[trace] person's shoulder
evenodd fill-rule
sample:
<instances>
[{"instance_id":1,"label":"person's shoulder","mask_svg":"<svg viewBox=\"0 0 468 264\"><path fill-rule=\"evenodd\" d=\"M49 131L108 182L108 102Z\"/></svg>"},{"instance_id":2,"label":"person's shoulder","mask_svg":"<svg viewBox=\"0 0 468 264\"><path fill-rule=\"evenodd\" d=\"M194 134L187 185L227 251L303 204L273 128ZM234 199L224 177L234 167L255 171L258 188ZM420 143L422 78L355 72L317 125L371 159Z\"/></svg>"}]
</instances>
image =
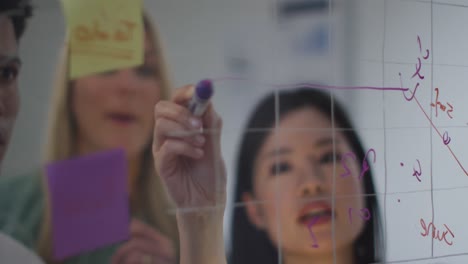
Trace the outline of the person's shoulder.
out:
<instances>
[{"instance_id":1,"label":"person's shoulder","mask_svg":"<svg viewBox=\"0 0 468 264\"><path fill-rule=\"evenodd\" d=\"M6 202L11 203L12 200L17 201L21 197L33 195L39 195L41 190L42 180L40 169L35 171L21 175L15 176L0 176L0 204Z\"/></svg>"},{"instance_id":2,"label":"person's shoulder","mask_svg":"<svg viewBox=\"0 0 468 264\"><path fill-rule=\"evenodd\" d=\"M43 263L39 257L22 245L20 244L10 237L0 232L0 255L2 259L2 263L8 264L11 263L22 263L39 264Z\"/></svg>"},{"instance_id":3,"label":"person's shoulder","mask_svg":"<svg viewBox=\"0 0 468 264\"><path fill-rule=\"evenodd\" d=\"M42 186L42 175L40 171L36 170L34 172L18 176L0 176L0 230L14 238L28 247L33 247L36 241L39 231L43 213L44 203L44 198Z\"/></svg>"},{"instance_id":4,"label":"person's shoulder","mask_svg":"<svg viewBox=\"0 0 468 264\"><path fill-rule=\"evenodd\" d=\"M39 168L31 171L18 175L1 175L0 178L0 183L1 185L6 184L14 184L18 185L30 183L32 179L33 180L42 177L40 176L42 172Z\"/></svg>"}]
</instances>

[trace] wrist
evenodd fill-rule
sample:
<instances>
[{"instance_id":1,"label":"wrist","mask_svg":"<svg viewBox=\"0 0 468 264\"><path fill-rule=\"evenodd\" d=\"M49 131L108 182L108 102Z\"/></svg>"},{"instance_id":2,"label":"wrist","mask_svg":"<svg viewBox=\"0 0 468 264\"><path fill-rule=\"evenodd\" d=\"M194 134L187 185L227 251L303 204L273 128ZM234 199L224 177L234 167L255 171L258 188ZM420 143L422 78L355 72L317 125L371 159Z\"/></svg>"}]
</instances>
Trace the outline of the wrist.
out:
<instances>
[{"instance_id":1,"label":"wrist","mask_svg":"<svg viewBox=\"0 0 468 264\"><path fill-rule=\"evenodd\" d=\"M187 229L185 228L191 229L196 228L195 230L201 231L205 229L209 229L212 230L217 228L215 227L222 227L224 216L224 208L217 209L209 210L200 209L202 210L185 211L181 211L177 212L176 216L178 225L180 229Z\"/></svg>"},{"instance_id":2,"label":"wrist","mask_svg":"<svg viewBox=\"0 0 468 264\"><path fill-rule=\"evenodd\" d=\"M179 229L179 233L181 250L181 263L201 263L214 264L225 263L224 239L223 234L223 228L224 208L222 209L193 211L189 212L178 212L176 217Z\"/></svg>"}]
</instances>

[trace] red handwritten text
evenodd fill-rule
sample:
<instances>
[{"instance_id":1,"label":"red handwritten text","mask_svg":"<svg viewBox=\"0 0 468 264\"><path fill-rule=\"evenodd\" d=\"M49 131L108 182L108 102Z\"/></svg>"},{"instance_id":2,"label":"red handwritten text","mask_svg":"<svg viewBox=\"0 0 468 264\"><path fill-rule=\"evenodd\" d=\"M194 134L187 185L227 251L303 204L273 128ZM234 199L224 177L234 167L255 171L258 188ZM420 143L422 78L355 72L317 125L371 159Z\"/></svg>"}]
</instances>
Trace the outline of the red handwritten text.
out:
<instances>
[{"instance_id":1,"label":"red handwritten text","mask_svg":"<svg viewBox=\"0 0 468 264\"><path fill-rule=\"evenodd\" d=\"M447 102L446 105L442 104L439 100L439 88L435 88L436 95L436 99L435 103L431 103L431 107L435 107L435 116L438 117L438 109L442 110L444 113L447 109L447 114L450 119L453 119L453 117L451 113L453 112L454 108L451 104Z\"/></svg>"},{"instance_id":2,"label":"red handwritten text","mask_svg":"<svg viewBox=\"0 0 468 264\"><path fill-rule=\"evenodd\" d=\"M433 240L435 238L439 240L440 241L444 240L445 243L450 246L453 244L453 240L448 239L447 241L447 237L446 237L449 233L452 238L456 238L454 234L446 224L442 225L444 226L446 230L442 232L442 236L440 236L440 229L439 231L431 221L427 227L425 221L422 219L420 219L421 227L422 227L424 232L420 233L424 237L425 237L429 235L431 229L432 231L432 236Z\"/></svg>"}]
</instances>

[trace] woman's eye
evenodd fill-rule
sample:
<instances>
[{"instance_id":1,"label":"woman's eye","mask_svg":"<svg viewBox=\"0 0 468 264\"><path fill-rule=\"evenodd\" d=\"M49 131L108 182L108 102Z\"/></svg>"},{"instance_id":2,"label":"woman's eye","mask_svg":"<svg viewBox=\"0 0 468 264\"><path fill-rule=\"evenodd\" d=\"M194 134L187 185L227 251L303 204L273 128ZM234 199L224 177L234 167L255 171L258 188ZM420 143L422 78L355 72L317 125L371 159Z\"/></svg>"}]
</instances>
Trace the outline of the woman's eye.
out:
<instances>
[{"instance_id":1,"label":"woman's eye","mask_svg":"<svg viewBox=\"0 0 468 264\"><path fill-rule=\"evenodd\" d=\"M155 74L155 72L153 68L145 65L143 65L136 68L135 67L135 71L139 76L146 77L153 77Z\"/></svg>"},{"instance_id":2,"label":"woman's eye","mask_svg":"<svg viewBox=\"0 0 468 264\"><path fill-rule=\"evenodd\" d=\"M270 169L270 175L278 175L280 174L289 172L292 168L291 164L290 164L287 162L280 162L272 165Z\"/></svg>"},{"instance_id":3,"label":"woman's eye","mask_svg":"<svg viewBox=\"0 0 468 264\"><path fill-rule=\"evenodd\" d=\"M322 155L319 161L320 164L327 164L335 162L339 162L341 159L341 154L339 153L329 152L323 155Z\"/></svg>"},{"instance_id":4,"label":"woman's eye","mask_svg":"<svg viewBox=\"0 0 468 264\"><path fill-rule=\"evenodd\" d=\"M20 70L16 67L12 66L7 66L3 67L0 67L0 81L5 83L12 82L17 78L19 71Z\"/></svg>"}]
</instances>

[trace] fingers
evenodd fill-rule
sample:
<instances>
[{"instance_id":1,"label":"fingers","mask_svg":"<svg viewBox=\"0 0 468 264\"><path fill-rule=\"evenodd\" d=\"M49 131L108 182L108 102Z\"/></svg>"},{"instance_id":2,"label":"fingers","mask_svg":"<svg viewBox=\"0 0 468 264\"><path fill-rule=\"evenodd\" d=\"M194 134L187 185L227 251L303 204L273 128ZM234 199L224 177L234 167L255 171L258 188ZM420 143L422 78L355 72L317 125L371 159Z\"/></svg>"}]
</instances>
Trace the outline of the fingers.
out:
<instances>
[{"instance_id":1,"label":"fingers","mask_svg":"<svg viewBox=\"0 0 468 264\"><path fill-rule=\"evenodd\" d=\"M176 103L177 104L183 105L187 104L191 97L192 97L194 90L195 87L192 85L187 85L180 88L176 89L172 97L172 101Z\"/></svg>"},{"instance_id":2,"label":"fingers","mask_svg":"<svg viewBox=\"0 0 468 264\"><path fill-rule=\"evenodd\" d=\"M193 95L194 91L194 85L187 85L176 90L171 101L175 104L179 105L180 108L176 108L172 109L172 112L176 111L175 115L179 115L182 120L178 121L181 122L190 123L189 119L195 117L187 110L186 106L188 102ZM210 103L206 111L202 117L203 125L208 128L215 129L221 129L222 124L221 120L218 115L214 110L212 103ZM161 107L168 106L166 105L161 105Z\"/></svg>"},{"instance_id":3,"label":"fingers","mask_svg":"<svg viewBox=\"0 0 468 264\"><path fill-rule=\"evenodd\" d=\"M141 263L145 256L147 256L151 259L151 263L174 263L174 255L170 255L166 252L159 250L157 246L150 243L140 238L133 238L121 246L115 253L112 257L111 262L113 264ZM161 261L157 262L156 260Z\"/></svg>"},{"instance_id":4,"label":"fingers","mask_svg":"<svg viewBox=\"0 0 468 264\"><path fill-rule=\"evenodd\" d=\"M170 261L156 257L151 257L147 258L148 256L144 254L140 254L136 253L125 258L125 260L121 261L120 264L175 264L175 262L174 261Z\"/></svg>"},{"instance_id":5,"label":"fingers","mask_svg":"<svg viewBox=\"0 0 468 264\"><path fill-rule=\"evenodd\" d=\"M138 220L133 219L130 226L131 239L119 247L119 248L112 257L111 264L130 263L140 263L144 256L149 256L153 262L150 263L173 263L175 256L175 250L172 241L150 226Z\"/></svg>"},{"instance_id":6,"label":"fingers","mask_svg":"<svg viewBox=\"0 0 468 264\"><path fill-rule=\"evenodd\" d=\"M159 256L154 256L150 254L144 253L138 251L136 252L132 252L127 255L115 260L116 261L112 260L111 264L175 264L175 261L172 259L163 258Z\"/></svg>"},{"instance_id":7,"label":"fingers","mask_svg":"<svg viewBox=\"0 0 468 264\"><path fill-rule=\"evenodd\" d=\"M190 133L190 131L181 124L169 119L161 118L156 120L155 127L155 136L154 134L155 141L155 145L156 149L159 149L165 140L169 138L176 139L182 142L190 143L194 147L203 147L206 138L202 135L197 133Z\"/></svg>"},{"instance_id":8,"label":"fingers","mask_svg":"<svg viewBox=\"0 0 468 264\"><path fill-rule=\"evenodd\" d=\"M198 159L202 158L204 154L204 150L201 148L195 147L188 143L181 140L171 139L166 139L163 144L156 153L156 158L160 160L158 160L158 164L163 164L171 161L174 157L179 156L190 157L188 158Z\"/></svg>"},{"instance_id":9,"label":"fingers","mask_svg":"<svg viewBox=\"0 0 468 264\"><path fill-rule=\"evenodd\" d=\"M198 118L193 116L188 110L185 106L179 105L173 102L165 101L161 101L156 104L155 109L155 120L162 119L167 119L172 120L183 125L188 129L198 130L202 125L202 121Z\"/></svg>"},{"instance_id":10,"label":"fingers","mask_svg":"<svg viewBox=\"0 0 468 264\"><path fill-rule=\"evenodd\" d=\"M115 262L117 264L144 264L145 254L138 252L134 252L136 253L131 253L130 255L122 257L122 259L117 262ZM113 261L112 264L114 264L114 263Z\"/></svg>"},{"instance_id":11,"label":"fingers","mask_svg":"<svg viewBox=\"0 0 468 264\"><path fill-rule=\"evenodd\" d=\"M208 106L206 111L202 117L194 117L186 107L186 103L191 97L193 93L193 86L188 85L176 90L174 95L172 101L160 101L155 107L155 126L154 133L153 152L156 156L171 160L174 156L179 155L197 159L202 157L204 152L203 147L208 139L208 135L203 135L199 134L201 128L204 127L214 134L209 136L210 142L210 147L215 147L215 149L220 149L220 138L222 123L221 119L215 111L211 102ZM163 163L160 159L157 163Z\"/></svg>"},{"instance_id":12,"label":"fingers","mask_svg":"<svg viewBox=\"0 0 468 264\"><path fill-rule=\"evenodd\" d=\"M161 101L156 104L155 111L155 119L162 118L169 119L184 125L188 129L198 129L203 126L207 128L216 129L221 129L221 120L218 115L214 110L212 103L209 103L206 111L202 117L197 117L192 114L187 108L187 104L190 99L193 95L194 91L194 86L190 85L187 85L176 90L171 101Z\"/></svg>"},{"instance_id":13,"label":"fingers","mask_svg":"<svg viewBox=\"0 0 468 264\"><path fill-rule=\"evenodd\" d=\"M201 148L206 141L204 136L198 133L202 126L202 121L198 118L192 116L188 110L183 106L178 105L172 102L162 101L155 106L155 122L154 135L153 150L155 153L160 152L163 144L165 145L164 149L164 153L175 155L181 154L188 157L199 158L202 153Z\"/></svg>"},{"instance_id":14,"label":"fingers","mask_svg":"<svg viewBox=\"0 0 468 264\"><path fill-rule=\"evenodd\" d=\"M173 244L171 240L157 230L137 219L133 219L130 226L130 232L132 236L139 237L143 237L147 239L158 243L160 249L166 253L171 256L175 254Z\"/></svg>"},{"instance_id":15,"label":"fingers","mask_svg":"<svg viewBox=\"0 0 468 264\"><path fill-rule=\"evenodd\" d=\"M175 264L175 262L164 259L158 258L160 257L155 257L140 253L132 253L124 259L117 263L122 264Z\"/></svg>"}]
</instances>

